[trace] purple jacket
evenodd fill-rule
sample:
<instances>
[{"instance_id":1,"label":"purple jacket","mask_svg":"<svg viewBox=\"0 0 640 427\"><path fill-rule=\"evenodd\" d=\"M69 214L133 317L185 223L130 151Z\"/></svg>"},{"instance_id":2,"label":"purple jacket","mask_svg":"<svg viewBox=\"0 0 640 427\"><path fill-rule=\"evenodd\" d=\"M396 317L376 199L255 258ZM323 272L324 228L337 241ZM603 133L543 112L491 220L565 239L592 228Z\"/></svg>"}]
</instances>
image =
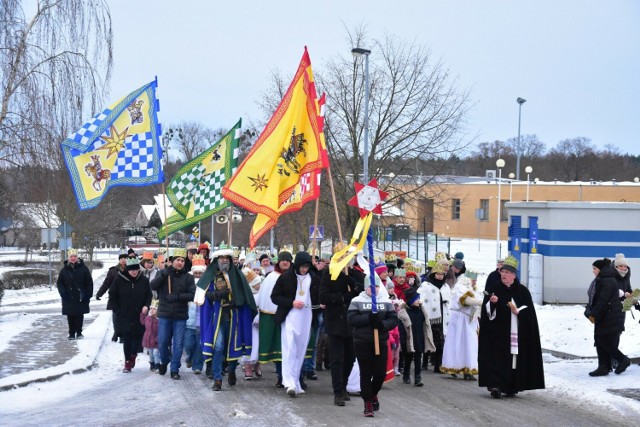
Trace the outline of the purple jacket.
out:
<instances>
[{"instance_id":1,"label":"purple jacket","mask_svg":"<svg viewBox=\"0 0 640 427\"><path fill-rule=\"evenodd\" d=\"M142 342L143 348L158 348L158 318L146 314L140 313L140 323L145 325L145 332L143 336Z\"/></svg>"}]
</instances>

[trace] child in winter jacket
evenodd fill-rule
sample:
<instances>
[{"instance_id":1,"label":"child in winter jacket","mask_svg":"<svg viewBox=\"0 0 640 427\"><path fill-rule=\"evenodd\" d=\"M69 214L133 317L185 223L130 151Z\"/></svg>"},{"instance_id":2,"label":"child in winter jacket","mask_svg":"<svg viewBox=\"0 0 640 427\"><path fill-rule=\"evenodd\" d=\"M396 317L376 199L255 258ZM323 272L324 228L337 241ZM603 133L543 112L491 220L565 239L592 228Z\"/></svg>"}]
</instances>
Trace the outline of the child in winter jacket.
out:
<instances>
[{"instance_id":1,"label":"child in winter jacket","mask_svg":"<svg viewBox=\"0 0 640 427\"><path fill-rule=\"evenodd\" d=\"M142 344L149 356L150 370L156 372L161 362L160 359L160 355L158 347L158 319L157 314L158 300L153 300L148 312L145 309L140 315L140 323L145 325L145 332L143 336Z\"/></svg>"}]
</instances>

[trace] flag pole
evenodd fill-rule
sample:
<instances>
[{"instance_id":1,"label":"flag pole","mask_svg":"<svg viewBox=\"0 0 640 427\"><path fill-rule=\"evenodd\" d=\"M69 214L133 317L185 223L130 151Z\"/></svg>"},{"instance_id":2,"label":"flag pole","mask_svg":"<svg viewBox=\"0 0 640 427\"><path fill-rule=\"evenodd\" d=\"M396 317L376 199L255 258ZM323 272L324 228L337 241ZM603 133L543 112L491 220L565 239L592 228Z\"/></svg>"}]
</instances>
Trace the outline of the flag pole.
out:
<instances>
[{"instance_id":1,"label":"flag pole","mask_svg":"<svg viewBox=\"0 0 640 427\"><path fill-rule=\"evenodd\" d=\"M330 166L327 166L327 170L328 174L330 187L332 198L335 213L339 239L341 243L343 240L340 223L338 210L337 209L337 203L334 188L331 171Z\"/></svg>"},{"instance_id":2,"label":"flag pole","mask_svg":"<svg viewBox=\"0 0 640 427\"><path fill-rule=\"evenodd\" d=\"M313 234L312 241L312 257L315 257L317 248L317 229L318 225L319 207L319 194L316 200L315 206Z\"/></svg>"},{"instance_id":3,"label":"flag pole","mask_svg":"<svg viewBox=\"0 0 640 427\"><path fill-rule=\"evenodd\" d=\"M169 254L169 245L167 217L166 196L164 180L162 184L163 206L164 221L166 237L165 235L166 246L165 255L167 258ZM171 276L167 276L168 280L168 293L170 294L172 293L171 284Z\"/></svg>"}]
</instances>

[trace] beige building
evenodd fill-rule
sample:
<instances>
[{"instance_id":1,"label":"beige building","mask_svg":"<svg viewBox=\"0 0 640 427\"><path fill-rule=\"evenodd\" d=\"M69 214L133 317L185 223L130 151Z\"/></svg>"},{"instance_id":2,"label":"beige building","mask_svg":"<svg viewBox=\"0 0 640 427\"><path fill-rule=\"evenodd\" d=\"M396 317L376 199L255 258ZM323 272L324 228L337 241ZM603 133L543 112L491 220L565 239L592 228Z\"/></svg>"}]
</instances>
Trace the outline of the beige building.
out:
<instances>
[{"instance_id":1,"label":"beige building","mask_svg":"<svg viewBox=\"0 0 640 427\"><path fill-rule=\"evenodd\" d=\"M508 235L508 202L537 201L569 201L640 202L640 182L562 182L558 181L544 182L531 182L503 179L498 186L498 180L474 177L447 177L438 183L425 187L424 194L428 196L413 203L406 202L398 204L403 216L383 216L381 223L388 226L400 223L408 224L412 232L429 232L444 236L468 238L495 239L497 234L498 194L500 193L500 213L501 221L500 236L505 240Z\"/></svg>"}]
</instances>

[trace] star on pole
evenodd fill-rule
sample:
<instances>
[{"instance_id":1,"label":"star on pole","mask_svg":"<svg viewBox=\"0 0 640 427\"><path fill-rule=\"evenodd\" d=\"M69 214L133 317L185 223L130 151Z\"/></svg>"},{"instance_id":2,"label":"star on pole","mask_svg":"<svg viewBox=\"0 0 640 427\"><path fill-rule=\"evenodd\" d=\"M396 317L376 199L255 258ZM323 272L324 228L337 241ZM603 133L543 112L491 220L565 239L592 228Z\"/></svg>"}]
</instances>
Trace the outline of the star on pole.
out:
<instances>
[{"instance_id":1,"label":"star on pole","mask_svg":"<svg viewBox=\"0 0 640 427\"><path fill-rule=\"evenodd\" d=\"M348 204L359 208L361 218L364 218L368 213L372 212L380 215L382 214L382 210L381 206L383 201L388 197L389 193L379 190L376 178L372 179L366 186L357 182L355 184L356 195L349 200Z\"/></svg>"}]
</instances>

